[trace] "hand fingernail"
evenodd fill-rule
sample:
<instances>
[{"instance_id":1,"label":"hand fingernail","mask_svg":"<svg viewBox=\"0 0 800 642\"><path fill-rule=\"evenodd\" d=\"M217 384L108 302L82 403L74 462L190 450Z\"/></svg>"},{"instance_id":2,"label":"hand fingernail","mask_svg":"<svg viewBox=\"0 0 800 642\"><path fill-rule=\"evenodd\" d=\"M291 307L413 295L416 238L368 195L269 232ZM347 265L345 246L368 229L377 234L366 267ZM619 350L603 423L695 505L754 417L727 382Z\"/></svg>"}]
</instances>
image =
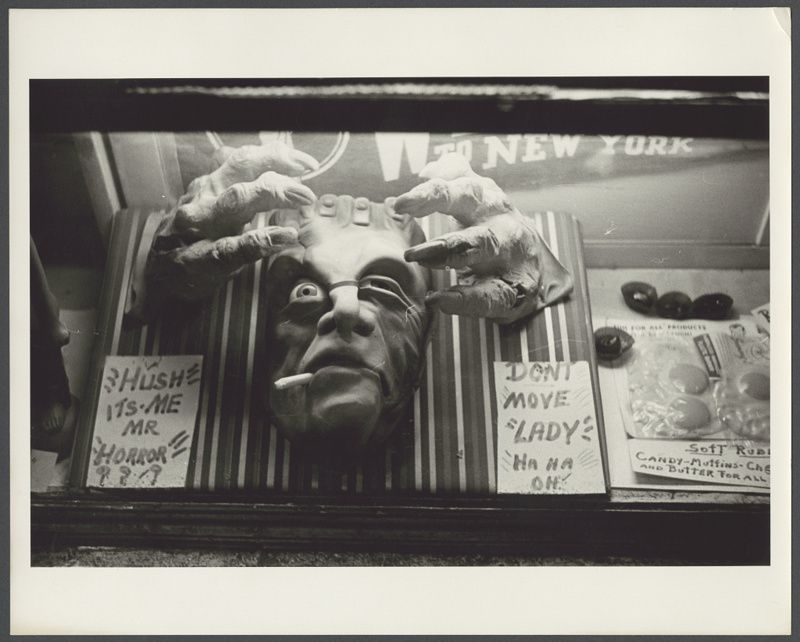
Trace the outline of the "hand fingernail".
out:
<instances>
[{"instance_id":1,"label":"hand fingernail","mask_svg":"<svg viewBox=\"0 0 800 642\"><path fill-rule=\"evenodd\" d=\"M292 245L297 243L298 239L298 233L296 229L287 227L287 228L272 229L264 228L264 236L272 246Z\"/></svg>"},{"instance_id":2,"label":"hand fingernail","mask_svg":"<svg viewBox=\"0 0 800 642\"><path fill-rule=\"evenodd\" d=\"M426 303L435 304L439 304L447 302L455 302L461 300L463 297L462 292L451 290L438 291L436 290L428 292L425 299Z\"/></svg>"},{"instance_id":3,"label":"hand fingernail","mask_svg":"<svg viewBox=\"0 0 800 642\"><path fill-rule=\"evenodd\" d=\"M309 196L308 194L301 192L297 192L295 193L291 193L288 195L293 205L297 205L299 206L312 204L314 200L313 196Z\"/></svg>"},{"instance_id":4,"label":"hand fingernail","mask_svg":"<svg viewBox=\"0 0 800 642\"><path fill-rule=\"evenodd\" d=\"M316 168L310 167L306 164L299 161L300 160L295 159L291 171L291 176L299 178L309 172L314 170Z\"/></svg>"},{"instance_id":5,"label":"hand fingernail","mask_svg":"<svg viewBox=\"0 0 800 642\"><path fill-rule=\"evenodd\" d=\"M409 249L405 251L404 255L405 261L431 261L443 259L447 256L448 252L446 242L442 240L436 240Z\"/></svg>"},{"instance_id":6,"label":"hand fingernail","mask_svg":"<svg viewBox=\"0 0 800 642\"><path fill-rule=\"evenodd\" d=\"M434 307L440 311L449 314L459 314L463 305L463 296L461 293L452 291L430 291L425 298L425 304L429 307Z\"/></svg>"},{"instance_id":7,"label":"hand fingernail","mask_svg":"<svg viewBox=\"0 0 800 642\"><path fill-rule=\"evenodd\" d=\"M400 214L407 213L406 208L410 203L411 199L402 195L397 197L394 203L394 210L398 213L402 213Z\"/></svg>"},{"instance_id":8,"label":"hand fingernail","mask_svg":"<svg viewBox=\"0 0 800 642\"><path fill-rule=\"evenodd\" d=\"M295 150L292 156L296 164L299 165L302 171L316 171L319 167L319 163L315 158L308 154Z\"/></svg>"},{"instance_id":9,"label":"hand fingernail","mask_svg":"<svg viewBox=\"0 0 800 642\"><path fill-rule=\"evenodd\" d=\"M418 216L422 210L420 207L421 203L419 197L407 195L401 195L394 201L394 209L397 213L406 214L413 216Z\"/></svg>"},{"instance_id":10,"label":"hand fingernail","mask_svg":"<svg viewBox=\"0 0 800 642\"><path fill-rule=\"evenodd\" d=\"M437 291L434 291L426 293L425 300L426 305L436 305L438 301L440 301L442 297L442 293Z\"/></svg>"}]
</instances>

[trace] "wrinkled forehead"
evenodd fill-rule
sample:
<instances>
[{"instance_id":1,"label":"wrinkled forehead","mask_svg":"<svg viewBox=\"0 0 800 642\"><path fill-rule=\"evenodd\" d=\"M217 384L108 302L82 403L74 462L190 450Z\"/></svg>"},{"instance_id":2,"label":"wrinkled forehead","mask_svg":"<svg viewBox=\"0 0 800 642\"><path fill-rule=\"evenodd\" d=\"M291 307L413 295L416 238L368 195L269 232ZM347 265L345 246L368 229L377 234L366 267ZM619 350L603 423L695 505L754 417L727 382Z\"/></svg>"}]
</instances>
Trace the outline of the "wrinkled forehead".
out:
<instances>
[{"instance_id":1,"label":"wrinkled forehead","mask_svg":"<svg viewBox=\"0 0 800 642\"><path fill-rule=\"evenodd\" d=\"M365 198L346 196L323 195L312 205L299 210L275 210L270 219L270 225L295 227L299 232L300 246L286 250L271 258L270 267L280 258L291 258L300 263L323 283L330 284L340 280L357 279L370 271L387 272L390 277L393 272L407 272L415 294L427 290L430 278L429 271L416 264L407 263L402 256L406 249L425 241L425 235L412 217L396 213L392 207L393 199L388 199L383 203L372 202Z\"/></svg>"}]
</instances>

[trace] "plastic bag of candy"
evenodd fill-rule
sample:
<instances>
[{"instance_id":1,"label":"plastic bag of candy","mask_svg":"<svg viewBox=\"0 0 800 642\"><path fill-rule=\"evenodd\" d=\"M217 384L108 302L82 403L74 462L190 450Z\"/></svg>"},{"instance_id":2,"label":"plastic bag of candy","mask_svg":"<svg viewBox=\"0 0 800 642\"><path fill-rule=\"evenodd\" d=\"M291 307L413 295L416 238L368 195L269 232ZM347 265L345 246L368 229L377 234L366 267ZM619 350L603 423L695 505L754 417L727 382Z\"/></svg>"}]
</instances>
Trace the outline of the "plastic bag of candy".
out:
<instances>
[{"instance_id":1,"label":"plastic bag of candy","mask_svg":"<svg viewBox=\"0 0 800 642\"><path fill-rule=\"evenodd\" d=\"M698 337L672 336L639 338L627 365L627 390L630 413L623 413L628 434L637 438L670 439L720 439L765 441L769 439L769 341L763 337L734 337L723 334L705 335Z\"/></svg>"}]
</instances>

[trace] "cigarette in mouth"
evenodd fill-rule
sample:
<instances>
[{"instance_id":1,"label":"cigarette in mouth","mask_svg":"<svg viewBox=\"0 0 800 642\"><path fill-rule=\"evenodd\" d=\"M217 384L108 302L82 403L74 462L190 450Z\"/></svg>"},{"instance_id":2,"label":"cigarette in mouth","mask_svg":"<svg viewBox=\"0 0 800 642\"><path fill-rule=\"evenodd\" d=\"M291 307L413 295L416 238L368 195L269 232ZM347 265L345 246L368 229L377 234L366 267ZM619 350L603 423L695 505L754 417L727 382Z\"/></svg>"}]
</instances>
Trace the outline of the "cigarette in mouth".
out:
<instances>
[{"instance_id":1,"label":"cigarette in mouth","mask_svg":"<svg viewBox=\"0 0 800 642\"><path fill-rule=\"evenodd\" d=\"M300 374L284 377L275 381L274 386L276 390L283 390L294 387L308 384L313 377L313 373L304 373Z\"/></svg>"}]
</instances>

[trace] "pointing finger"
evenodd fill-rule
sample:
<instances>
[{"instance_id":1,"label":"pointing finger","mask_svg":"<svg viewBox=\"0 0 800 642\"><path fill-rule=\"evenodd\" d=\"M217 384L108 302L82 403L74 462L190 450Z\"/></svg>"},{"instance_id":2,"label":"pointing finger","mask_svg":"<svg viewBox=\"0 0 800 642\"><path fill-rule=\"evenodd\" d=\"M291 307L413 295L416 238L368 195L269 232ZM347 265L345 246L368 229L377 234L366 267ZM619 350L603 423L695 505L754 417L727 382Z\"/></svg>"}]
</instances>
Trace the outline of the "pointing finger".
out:
<instances>
[{"instance_id":1,"label":"pointing finger","mask_svg":"<svg viewBox=\"0 0 800 642\"><path fill-rule=\"evenodd\" d=\"M426 298L426 303L431 306L449 314L505 320L509 317L517 304L517 290L500 278L485 278L477 281L470 285L458 285L443 291L435 291L428 294Z\"/></svg>"},{"instance_id":2,"label":"pointing finger","mask_svg":"<svg viewBox=\"0 0 800 642\"><path fill-rule=\"evenodd\" d=\"M424 266L432 269L455 268L462 268L494 259L500 254L500 244L497 236L492 229L485 227L472 227L446 234L436 239L413 247L406 251L404 256L406 260L418 262Z\"/></svg>"}]
</instances>

